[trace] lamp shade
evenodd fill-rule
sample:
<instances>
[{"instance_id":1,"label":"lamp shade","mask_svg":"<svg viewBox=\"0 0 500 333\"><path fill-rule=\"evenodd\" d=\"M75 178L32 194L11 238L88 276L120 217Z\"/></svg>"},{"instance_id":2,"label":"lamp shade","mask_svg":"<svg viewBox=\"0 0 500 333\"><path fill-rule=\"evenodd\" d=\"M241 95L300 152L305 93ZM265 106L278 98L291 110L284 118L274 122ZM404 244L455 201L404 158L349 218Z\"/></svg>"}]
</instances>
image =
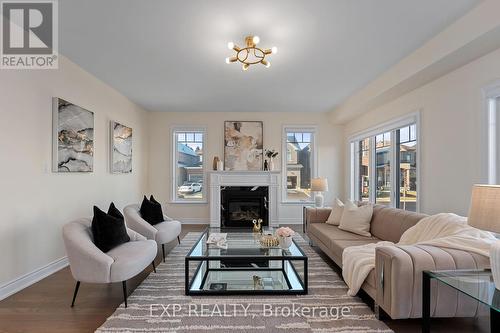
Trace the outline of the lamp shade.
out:
<instances>
[{"instance_id":1,"label":"lamp shade","mask_svg":"<svg viewBox=\"0 0 500 333\"><path fill-rule=\"evenodd\" d=\"M479 229L493 232L500 233L500 186L496 185L473 185L471 204L469 212L468 224Z\"/></svg>"},{"instance_id":2,"label":"lamp shade","mask_svg":"<svg viewBox=\"0 0 500 333\"><path fill-rule=\"evenodd\" d=\"M311 191L323 192L328 191L328 182L326 178L313 178L311 181Z\"/></svg>"}]
</instances>

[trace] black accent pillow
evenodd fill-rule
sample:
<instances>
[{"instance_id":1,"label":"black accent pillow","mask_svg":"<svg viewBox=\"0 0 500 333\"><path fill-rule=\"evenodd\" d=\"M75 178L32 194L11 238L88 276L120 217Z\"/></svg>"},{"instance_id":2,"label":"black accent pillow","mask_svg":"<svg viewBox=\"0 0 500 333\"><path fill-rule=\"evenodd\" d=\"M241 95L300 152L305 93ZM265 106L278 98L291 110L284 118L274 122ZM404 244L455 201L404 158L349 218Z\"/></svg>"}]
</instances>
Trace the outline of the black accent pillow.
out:
<instances>
[{"instance_id":1,"label":"black accent pillow","mask_svg":"<svg viewBox=\"0 0 500 333\"><path fill-rule=\"evenodd\" d=\"M140 214L143 219L149 222L149 221L151 218L151 204L149 200L148 200L146 196L144 196L143 199L140 209Z\"/></svg>"},{"instance_id":2,"label":"black accent pillow","mask_svg":"<svg viewBox=\"0 0 500 333\"><path fill-rule=\"evenodd\" d=\"M140 209L140 213L142 218L152 225L154 225L164 221L161 205L153 198L154 202L149 200L148 200L146 196L144 196Z\"/></svg>"},{"instance_id":3,"label":"black accent pillow","mask_svg":"<svg viewBox=\"0 0 500 333\"><path fill-rule=\"evenodd\" d=\"M94 239L94 243L101 251L106 252L122 244L130 241L130 237L128 236L124 220L110 215L102 211L98 207L94 206L93 211L94 211L94 215L91 226Z\"/></svg>"},{"instance_id":4,"label":"black accent pillow","mask_svg":"<svg viewBox=\"0 0 500 333\"><path fill-rule=\"evenodd\" d=\"M151 195L150 197L150 201L153 205L152 213L154 221L159 221L158 223L162 222L165 220L164 217L161 204Z\"/></svg>"},{"instance_id":5,"label":"black accent pillow","mask_svg":"<svg viewBox=\"0 0 500 333\"><path fill-rule=\"evenodd\" d=\"M124 220L124 216L123 215L115 206L113 202L111 202L111 203L108 210L108 214L116 218Z\"/></svg>"}]
</instances>

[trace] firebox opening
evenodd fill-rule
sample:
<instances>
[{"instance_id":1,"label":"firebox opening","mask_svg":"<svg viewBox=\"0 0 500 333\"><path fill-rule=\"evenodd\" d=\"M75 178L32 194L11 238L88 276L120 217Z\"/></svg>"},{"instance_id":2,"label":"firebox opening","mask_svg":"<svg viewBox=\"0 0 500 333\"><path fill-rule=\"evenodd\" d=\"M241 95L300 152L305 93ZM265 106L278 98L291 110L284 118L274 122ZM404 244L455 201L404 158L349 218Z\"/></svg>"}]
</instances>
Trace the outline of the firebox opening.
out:
<instances>
[{"instance_id":1,"label":"firebox opening","mask_svg":"<svg viewBox=\"0 0 500 333\"><path fill-rule=\"evenodd\" d=\"M221 227L228 227L253 228L253 220L263 219L262 226L268 226L268 219L269 215L268 211L269 195L268 187L264 186L245 187L245 186L221 187Z\"/></svg>"}]
</instances>

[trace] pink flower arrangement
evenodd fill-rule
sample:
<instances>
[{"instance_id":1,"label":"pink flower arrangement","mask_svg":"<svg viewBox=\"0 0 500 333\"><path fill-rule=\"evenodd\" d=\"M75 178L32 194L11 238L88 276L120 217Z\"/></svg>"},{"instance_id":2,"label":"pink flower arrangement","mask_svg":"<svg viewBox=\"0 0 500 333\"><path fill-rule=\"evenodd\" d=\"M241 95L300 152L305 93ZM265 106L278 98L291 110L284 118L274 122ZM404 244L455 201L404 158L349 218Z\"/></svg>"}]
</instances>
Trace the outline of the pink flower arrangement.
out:
<instances>
[{"instance_id":1,"label":"pink flower arrangement","mask_svg":"<svg viewBox=\"0 0 500 333\"><path fill-rule=\"evenodd\" d=\"M288 227L280 227L280 228L276 230L276 235L282 237L290 237L294 235L295 233L295 231Z\"/></svg>"}]
</instances>

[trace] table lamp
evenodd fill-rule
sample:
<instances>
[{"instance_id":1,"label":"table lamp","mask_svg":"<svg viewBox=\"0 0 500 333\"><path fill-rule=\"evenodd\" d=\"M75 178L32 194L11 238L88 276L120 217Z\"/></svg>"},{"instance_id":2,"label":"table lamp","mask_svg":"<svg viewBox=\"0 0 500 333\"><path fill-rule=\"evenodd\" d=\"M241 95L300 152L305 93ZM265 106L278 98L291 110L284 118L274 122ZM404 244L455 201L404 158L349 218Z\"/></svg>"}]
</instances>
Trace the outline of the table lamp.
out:
<instances>
[{"instance_id":1,"label":"table lamp","mask_svg":"<svg viewBox=\"0 0 500 333\"><path fill-rule=\"evenodd\" d=\"M479 229L489 231L496 233L500 233L500 185L473 185L471 204L469 212L468 224ZM490 261L491 269L496 289L500 289L500 240L491 245L490 254Z\"/></svg>"},{"instance_id":2,"label":"table lamp","mask_svg":"<svg viewBox=\"0 0 500 333\"><path fill-rule=\"evenodd\" d=\"M326 178L313 178L311 181L311 191L316 192L315 197L315 206L319 208L323 206L324 202L324 198L322 192L324 192L328 191L328 182Z\"/></svg>"}]
</instances>

